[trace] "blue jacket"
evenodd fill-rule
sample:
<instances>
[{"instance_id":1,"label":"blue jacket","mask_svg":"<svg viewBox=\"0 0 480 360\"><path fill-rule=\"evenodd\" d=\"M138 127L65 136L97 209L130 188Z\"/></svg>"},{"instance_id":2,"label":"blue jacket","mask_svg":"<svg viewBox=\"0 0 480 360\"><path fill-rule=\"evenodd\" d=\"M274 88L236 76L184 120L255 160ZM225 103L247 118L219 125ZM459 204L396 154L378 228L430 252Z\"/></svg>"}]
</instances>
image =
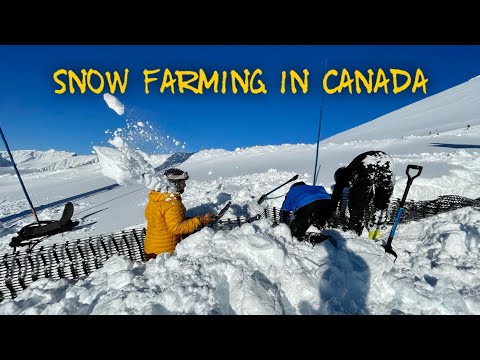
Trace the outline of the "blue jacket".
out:
<instances>
[{"instance_id":1,"label":"blue jacket","mask_svg":"<svg viewBox=\"0 0 480 360\"><path fill-rule=\"evenodd\" d=\"M281 210L290 211L294 212L302 207L311 203L318 200L331 200L331 195L327 192L323 186L314 186L301 183L299 184L295 184L290 188L282 205Z\"/></svg>"}]
</instances>

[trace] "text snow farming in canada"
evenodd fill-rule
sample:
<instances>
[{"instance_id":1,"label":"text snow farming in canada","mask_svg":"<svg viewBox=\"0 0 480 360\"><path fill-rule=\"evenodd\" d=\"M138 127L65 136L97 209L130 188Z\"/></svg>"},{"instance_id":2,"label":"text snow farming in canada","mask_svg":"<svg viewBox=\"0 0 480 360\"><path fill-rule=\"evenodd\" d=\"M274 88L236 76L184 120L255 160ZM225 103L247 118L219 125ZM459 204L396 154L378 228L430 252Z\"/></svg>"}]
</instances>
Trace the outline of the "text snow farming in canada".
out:
<instances>
[{"instance_id":1,"label":"text snow farming in canada","mask_svg":"<svg viewBox=\"0 0 480 360\"><path fill-rule=\"evenodd\" d=\"M261 77L263 73L261 69L256 69L252 72L245 68L242 73L235 70L225 71L214 71L209 77L202 68L197 71L185 70L176 70L172 72L167 68L162 73L161 69L143 70L144 94L149 94L156 85L159 92L163 93L169 91L173 94L189 92L196 94L204 94L204 90L208 90L218 93L225 94L230 91L236 95L240 90L245 94L267 94L267 88ZM323 90L328 94L340 93L345 90L351 94L355 93L359 94L365 91L369 94L381 91L388 95L390 89L395 95L410 88L413 94L420 88L425 95L427 81L421 69L417 69L413 77L407 70L390 68L387 72L380 68L375 72L369 68L366 75L357 69L351 72L344 68L340 72L334 69L327 71L323 77ZM77 90L83 94L88 90L96 94L104 93L106 86L111 94L115 94L117 90L124 94L127 88L129 73L128 67L123 73L123 79L118 71L102 73L94 69L82 69L79 76L74 70L59 69L53 75L53 80L61 87L55 90L55 94L65 94L68 88L70 94L74 94ZM280 75L280 86L279 90L283 95L288 91L295 94L300 90L304 94L308 92L309 78L310 72L305 68L301 75L294 70L282 71Z\"/></svg>"}]
</instances>

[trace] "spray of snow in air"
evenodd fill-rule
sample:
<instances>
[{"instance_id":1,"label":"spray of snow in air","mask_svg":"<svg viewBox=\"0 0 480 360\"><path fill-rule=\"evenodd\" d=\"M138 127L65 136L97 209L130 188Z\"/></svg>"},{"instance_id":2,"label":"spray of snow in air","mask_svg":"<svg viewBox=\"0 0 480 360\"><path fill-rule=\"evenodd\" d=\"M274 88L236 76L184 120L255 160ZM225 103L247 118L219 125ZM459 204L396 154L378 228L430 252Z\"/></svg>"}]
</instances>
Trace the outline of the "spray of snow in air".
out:
<instances>
[{"instance_id":1,"label":"spray of snow in air","mask_svg":"<svg viewBox=\"0 0 480 360\"><path fill-rule=\"evenodd\" d=\"M185 142L181 142L176 140L171 140L168 135L161 134L150 122L138 120L131 116L126 118L126 126L120 130L122 130L122 134L120 135L118 129L115 135L118 136L122 136L125 140L129 142L130 146L136 149L140 149L149 153L158 154L165 154L185 151Z\"/></svg>"},{"instance_id":2,"label":"spray of snow in air","mask_svg":"<svg viewBox=\"0 0 480 360\"><path fill-rule=\"evenodd\" d=\"M148 189L160 191L166 189L165 179L156 177L155 169L149 161L148 155L138 150L131 149L121 136L115 136L108 141L114 148L95 146L94 149L99 161L103 174L108 177L114 180L120 185L139 184L144 184Z\"/></svg>"},{"instance_id":3,"label":"spray of snow in air","mask_svg":"<svg viewBox=\"0 0 480 360\"><path fill-rule=\"evenodd\" d=\"M106 130L105 133L110 134L114 138L122 137L132 148L153 154L171 154L185 151L186 143L175 139L171 140L169 135L164 135L158 130L148 121L144 121L130 111L127 117L125 126L114 131ZM116 113L120 115L124 114L124 105L116 98L112 95L108 94L104 94L104 99L109 107L113 109Z\"/></svg>"}]
</instances>

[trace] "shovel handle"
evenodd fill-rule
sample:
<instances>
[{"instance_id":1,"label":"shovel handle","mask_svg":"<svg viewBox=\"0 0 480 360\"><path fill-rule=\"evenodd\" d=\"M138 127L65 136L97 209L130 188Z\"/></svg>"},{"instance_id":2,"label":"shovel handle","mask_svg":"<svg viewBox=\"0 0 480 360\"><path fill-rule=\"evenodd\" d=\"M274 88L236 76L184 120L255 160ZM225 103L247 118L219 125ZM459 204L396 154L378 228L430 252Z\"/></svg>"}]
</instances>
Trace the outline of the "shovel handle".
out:
<instances>
[{"instance_id":1,"label":"shovel handle","mask_svg":"<svg viewBox=\"0 0 480 360\"><path fill-rule=\"evenodd\" d=\"M423 166L418 165L414 165L410 164L407 166L406 173L409 179L413 180L414 179L420 175L423 169ZM417 174L415 176L411 176L409 172L412 168L413 169L418 170Z\"/></svg>"},{"instance_id":2,"label":"shovel handle","mask_svg":"<svg viewBox=\"0 0 480 360\"><path fill-rule=\"evenodd\" d=\"M409 164L406 169L406 173L408 177L407 184L402 198L399 205L394 223L390 232L390 234L386 244L384 247L386 252L395 256L395 260L397 258L397 254L393 250L391 244L393 240L396 230L401 218L404 211L404 206L409 190L414 179L420 175L424 166ZM411 176L409 172L410 168L418 171L416 175Z\"/></svg>"},{"instance_id":3,"label":"shovel handle","mask_svg":"<svg viewBox=\"0 0 480 360\"><path fill-rule=\"evenodd\" d=\"M406 173L408 177L406 188L402 199L400 203L399 207L403 207L407 197L407 195L412 184L414 179L418 177L421 173L424 166L409 164L406 169ZM418 171L416 175L412 176L411 175L409 171L410 169L414 169Z\"/></svg>"},{"instance_id":4,"label":"shovel handle","mask_svg":"<svg viewBox=\"0 0 480 360\"><path fill-rule=\"evenodd\" d=\"M257 202L259 204L261 204L267 196L280 188L291 182L295 180L300 176L298 174L292 177L292 178L281 185L277 187L269 192L261 196Z\"/></svg>"}]
</instances>

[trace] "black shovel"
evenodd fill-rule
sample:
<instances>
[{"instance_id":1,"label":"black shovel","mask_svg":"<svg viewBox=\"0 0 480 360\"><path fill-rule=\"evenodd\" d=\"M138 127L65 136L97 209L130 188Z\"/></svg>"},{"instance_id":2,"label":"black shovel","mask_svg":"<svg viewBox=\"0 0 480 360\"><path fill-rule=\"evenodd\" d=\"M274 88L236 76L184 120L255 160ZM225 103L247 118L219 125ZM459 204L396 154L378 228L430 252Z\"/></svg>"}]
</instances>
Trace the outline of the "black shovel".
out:
<instances>
[{"instance_id":1,"label":"black shovel","mask_svg":"<svg viewBox=\"0 0 480 360\"><path fill-rule=\"evenodd\" d=\"M257 202L259 204L260 204L264 201L267 196L280 188L291 182L296 180L297 179L299 175L297 174L289 180L267 193L261 196Z\"/></svg>"},{"instance_id":2,"label":"black shovel","mask_svg":"<svg viewBox=\"0 0 480 360\"><path fill-rule=\"evenodd\" d=\"M395 258L394 263L397 258L397 254L393 250L391 244L395 234L398 225L404 210L403 206L404 206L411 185L414 179L420 175L422 171L423 167L418 165L408 165L406 171L408 178L407 184L402 198L398 208L396 216L388 239L386 245L381 245L385 248L385 252L393 255ZM409 174L409 169L415 169L419 171L414 177Z\"/></svg>"}]
</instances>

